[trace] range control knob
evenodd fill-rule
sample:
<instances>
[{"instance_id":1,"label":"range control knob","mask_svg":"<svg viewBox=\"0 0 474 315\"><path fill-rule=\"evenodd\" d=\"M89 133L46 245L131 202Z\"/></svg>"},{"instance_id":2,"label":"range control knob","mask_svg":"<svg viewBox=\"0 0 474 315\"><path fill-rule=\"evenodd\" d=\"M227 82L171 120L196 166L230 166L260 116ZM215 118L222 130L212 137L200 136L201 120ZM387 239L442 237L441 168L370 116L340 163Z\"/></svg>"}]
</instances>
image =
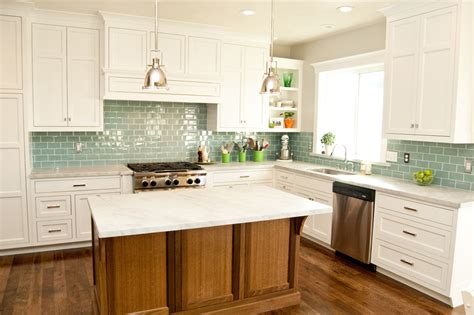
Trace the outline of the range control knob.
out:
<instances>
[{"instance_id":1,"label":"range control knob","mask_svg":"<svg viewBox=\"0 0 474 315\"><path fill-rule=\"evenodd\" d=\"M170 186L172 183L171 179L167 178L165 181L165 185L168 186Z\"/></svg>"},{"instance_id":2,"label":"range control knob","mask_svg":"<svg viewBox=\"0 0 474 315\"><path fill-rule=\"evenodd\" d=\"M195 184L200 184L201 183L201 179L200 178L196 178L194 181Z\"/></svg>"},{"instance_id":3,"label":"range control knob","mask_svg":"<svg viewBox=\"0 0 474 315\"><path fill-rule=\"evenodd\" d=\"M173 185L177 186L178 184L179 186L180 181L178 179L174 179L173 181Z\"/></svg>"},{"instance_id":4,"label":"range control knob","mask_svg":"<svg viewBox=\"0 0 474 315\"><path fill-rule=\"evenodd\" d=\"M155 177L154 179L153 177L150 181L150 185L151 187L155 187L157 184Z\"/></svg>"},{"instance_id":5,"label":"range control knob","mask_svg":"<svg viewBox=\"0 0 474 315\"><path fill-rule=\"evenodd\" d=\"M187 180L187 184L190 185L194 183L194 180L192 178L188 178Z\"/></svg>"},{"instance_id":6,"label":"range control knob","mask_svg":"<svg viewBox=\"0 0 474 315\"><path fill-rule=\"evenodd\" d=\"M145 188L149 186L149 184L148 180L144 179L143 179L141 183L142 187L146 187Z\"/></svg>"}]
</instances>

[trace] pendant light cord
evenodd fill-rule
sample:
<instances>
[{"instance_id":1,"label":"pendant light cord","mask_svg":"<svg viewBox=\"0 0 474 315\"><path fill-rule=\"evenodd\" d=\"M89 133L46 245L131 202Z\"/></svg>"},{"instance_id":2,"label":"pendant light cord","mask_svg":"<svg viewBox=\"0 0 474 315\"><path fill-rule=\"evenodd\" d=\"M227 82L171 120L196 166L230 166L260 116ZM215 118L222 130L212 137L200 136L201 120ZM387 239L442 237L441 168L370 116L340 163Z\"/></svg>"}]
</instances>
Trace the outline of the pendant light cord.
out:
<instances>
[{"instance_id":1,"label":"pendant light cord","mask_svg":"<svg viewBox=\"0 0 474 315\"><path fill-rule=\"evenodd\" d=\"M271 37L270 54L270 61L273 62L273 49L274 43L273 45L274 39L274 0L271 0Z\"/></svg>"},{"instance_id":2,"label":"pendant light cord","mask_svg":"<svg viewBox=\"0 0 474 315\"><path fill-rule=\"evenodd\" d=\"M155 0L155 50L158 51L159 51L158 48L158 0Z\"/></svg>"}]
</instances>

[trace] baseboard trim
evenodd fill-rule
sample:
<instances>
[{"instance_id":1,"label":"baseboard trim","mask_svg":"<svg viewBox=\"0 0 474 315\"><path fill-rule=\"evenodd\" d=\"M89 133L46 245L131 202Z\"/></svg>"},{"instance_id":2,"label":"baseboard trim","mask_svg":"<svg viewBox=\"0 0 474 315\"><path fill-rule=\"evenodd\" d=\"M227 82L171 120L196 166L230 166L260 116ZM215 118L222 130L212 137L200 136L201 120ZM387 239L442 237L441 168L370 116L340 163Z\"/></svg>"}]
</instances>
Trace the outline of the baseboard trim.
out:
<instances>
[{"instance_id":1,"label":"baseboard trim","mask_svg":"<svg viewBox=\"0 0 474 315\"><path fill-rule=\"evenodd\" d=\"M301 241L311 245L319 249L320 248L325 249L323 250L328 250L334 253L335 251L334 249L330 247L330 245L309 235L303 232L302 235Z\"/></svg>"},{"instance_id":2,"label":"baseboard trim","mask_svg":"<svg viewBox=\"0 0 474 315\"><path fill-rule=\"evenodd\" d=\"M395 280L399 282L425 294L437 300L454 308L463 305L462 299L456 299L445 296L404 278L399 276L398 275L379 266L377 266L377 272Z\"/></svg>"},{"instance_id":3,"label":"baseboard trim","mask_svg":"<svg viewBox=\"0 0 474 315\"><path fill-rule=\"evenodd\" d=\"M9 249L0 251L0 256L5 256L23 254L37 253L38 252L53 251L71 249L91 247L92 245L91 241L86 241L82 242L63 244L59 244L39 246L32 247L28 247L13 249Z\"/></svg>"}]
</instances>

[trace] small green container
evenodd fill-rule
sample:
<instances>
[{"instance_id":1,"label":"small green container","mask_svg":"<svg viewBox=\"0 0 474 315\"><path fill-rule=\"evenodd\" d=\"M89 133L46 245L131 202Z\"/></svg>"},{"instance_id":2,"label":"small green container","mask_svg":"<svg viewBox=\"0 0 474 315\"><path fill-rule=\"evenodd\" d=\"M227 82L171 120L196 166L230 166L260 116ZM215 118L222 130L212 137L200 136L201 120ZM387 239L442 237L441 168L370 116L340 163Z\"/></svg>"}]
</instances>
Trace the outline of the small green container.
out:
<instances>
[{"instance_id":1,"label":"small green container","mask_svg":"<svg viewBox=\"0 0 474 315\"><path fill-rule=\"evenodd\" d=\"M243 152L239 152L238 157L240 163L242 163L246 162L246 153L245 151Z\"/></svg>"},{"instance_id":2,"label":"small green container","mask_svg":"<svg viewBox=\"0 0 474 315\"><path fill-rule=\"evenodd\" d=\"M230 154L228 153L226 154L222 154L221 162L224 163L229 163L230 161Z\"/></svg>"},{"instance_id":3,"label":"small green container","mask_svg":"<svg viewBox=\"0 0 474 315\"><path fill-rule=\"evenodd\" d=\"M264 151L254 151L253 156L253 158L254 162L262 162L264 159Z\"/></svg>"}]
</instances>

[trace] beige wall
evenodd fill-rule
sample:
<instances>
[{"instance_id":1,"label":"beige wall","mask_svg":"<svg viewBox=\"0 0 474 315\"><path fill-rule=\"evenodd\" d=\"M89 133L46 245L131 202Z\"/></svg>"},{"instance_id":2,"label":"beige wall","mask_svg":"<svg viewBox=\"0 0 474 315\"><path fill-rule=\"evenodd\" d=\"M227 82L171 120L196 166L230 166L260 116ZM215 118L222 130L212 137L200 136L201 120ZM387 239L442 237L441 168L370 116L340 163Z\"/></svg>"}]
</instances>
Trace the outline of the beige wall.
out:
<instances>
[{"instance_id":1,"label":"beige wall","mask_svg":"<svg viewBox=\"0 0 474 315\"><path fill-rule=\"evenodd\" d=\"M280 45L274 45L274 56L276 57L287 58L291 58L291 48L290 46Z\"/></svg>"},{"instance_id":2,"label":"beige wall","mask_svg":"<svg viewBox=\"0 0 474 315\"><path fill-rule=\"evenodd\" d=\"M355 55L385 49L385 22L330 36L317 40L299 45L292 46L290 50L291 54L291 58L304 60L303 81L303 92L302 131L313 131L315 94L314 77L314 70L311 64L313 63Z\"/></svg>"}]
</instances>

